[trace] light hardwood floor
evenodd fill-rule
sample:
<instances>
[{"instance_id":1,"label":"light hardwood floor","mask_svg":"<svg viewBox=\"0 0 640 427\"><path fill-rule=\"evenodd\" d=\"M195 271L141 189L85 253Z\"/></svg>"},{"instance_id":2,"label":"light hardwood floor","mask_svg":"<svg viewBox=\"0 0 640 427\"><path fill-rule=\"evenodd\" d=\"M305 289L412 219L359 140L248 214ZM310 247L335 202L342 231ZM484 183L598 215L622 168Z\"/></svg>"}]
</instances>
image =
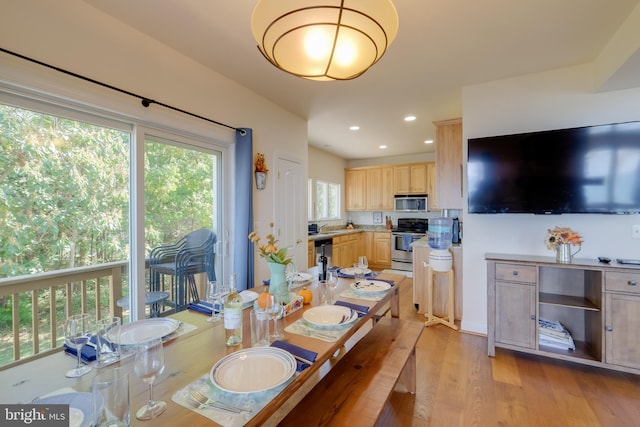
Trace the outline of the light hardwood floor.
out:
<instances>
[{"instance_id":1,"label":"light hardwood floor","mask_svg":"<svg viewBox=\"0 0 640 427\"><path fill-rule=\"evenodd\" d=\"M574 426L640 426L640 376L575 364L527 354L498 349L495 358L487 357L487 337L452 330L443 325L426 327L417 345L417 393L413 395L394 392L379 422L380 426ZM417 314L412 301L411 286L404 286L401 292L401 317L423 321L423 317Z\"/></svg>"}]
</instances>

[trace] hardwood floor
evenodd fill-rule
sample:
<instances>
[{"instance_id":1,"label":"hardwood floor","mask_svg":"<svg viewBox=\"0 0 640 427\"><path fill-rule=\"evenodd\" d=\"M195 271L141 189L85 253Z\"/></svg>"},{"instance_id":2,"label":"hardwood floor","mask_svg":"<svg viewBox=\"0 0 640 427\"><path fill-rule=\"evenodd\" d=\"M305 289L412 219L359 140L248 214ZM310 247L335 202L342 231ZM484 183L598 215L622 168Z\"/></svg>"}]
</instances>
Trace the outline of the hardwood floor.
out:
<instances>
[{"instance_id":1,"label":"hardwood floor","mask_svg":"<svg viewBox=\"0 0 640 427\"><path fill-rule=\"evenodd\" d=\"M379 422L380 426L570 426L640 426L640 376L597 368L521 353L498 349L495 358L488 357L486 337L451 330L442 324L425 328L417 347L417 391L416 395L394 392ZM411 287L406 285L401 292L401 317L423 321L423 316L417 314L412 302Z\"/></svg>"}]
</instances>

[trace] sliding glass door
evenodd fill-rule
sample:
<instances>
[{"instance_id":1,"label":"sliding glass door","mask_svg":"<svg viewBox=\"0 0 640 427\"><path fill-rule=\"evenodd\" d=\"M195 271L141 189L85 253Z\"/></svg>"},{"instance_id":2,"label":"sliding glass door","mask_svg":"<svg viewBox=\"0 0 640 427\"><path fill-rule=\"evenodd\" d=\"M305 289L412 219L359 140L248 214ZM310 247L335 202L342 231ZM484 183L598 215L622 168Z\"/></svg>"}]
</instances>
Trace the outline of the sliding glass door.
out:
<instances>
[{"instance_id":1,"label":"sliding glass door","mask_svg":"<svg viewBox=\"0 0 640 427\"><path fill-rule=\"evenodd\" d=\"M189 301L202 297L206 282L222 275L220 258L215 256L221 223L221 168L222 156L220 152L197 142L173 136L169 138L146 134L144 140L144 222L145 250L149 265L149 290L169 292L168 304L163 309L183 309ZM182 258L176 257L177 251Z\"/></svg>"}]
</instances>

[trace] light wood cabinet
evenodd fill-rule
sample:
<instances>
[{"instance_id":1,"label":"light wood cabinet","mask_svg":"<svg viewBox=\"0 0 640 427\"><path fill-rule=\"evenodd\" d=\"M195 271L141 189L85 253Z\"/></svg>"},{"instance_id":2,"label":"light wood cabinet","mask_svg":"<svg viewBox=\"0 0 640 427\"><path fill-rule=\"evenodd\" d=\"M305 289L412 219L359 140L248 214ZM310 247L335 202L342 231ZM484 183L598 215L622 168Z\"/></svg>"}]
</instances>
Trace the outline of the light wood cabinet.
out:
<instances>
[{"instance_id":1,"label":"light wood cabinet","mask_svg":"<svg viewBox=\"0 0 640 427\"><path fill-rule=\"evenodd\" d=\"M391 232L373 232L373 245L371 257L368 256L369 265L375 267L376 270L379 270L391 267Z\"/></svg>"},{"instance_id":2,"label":"light wood cabinet","mask_svg":"<svg viewBox=\"0 0 640 427\"><path fill-rule=\"evenodd\" d=\"M397 165L393 167L393 176L394 194L426 194L428 190L427 173L427 163L418 163L412 164Z\"/></svg>"},{"instance_id":3,"label":"light wood cabinet","mask_svg":"<svg viewBox=\"0 0 640 427\"><path fill-rule=\"evenodd\" d=\"M345 204L346 210L366 210L366 169L347 169L345 172Z\"/></svg>"},{"instance_id":4,"label":"light wood cabinet","mask_svg":"<svg viewBox=\"0 0 640 427\"><path fill-rule=\"evenodd\" d=\"M575 259L569 264L556 263L555 258L500 254L487 254L488 314L488 352L490 356L495 356L495 347L507 348L585 364L640 374L640 338L637 332L640 328L640 267L605 265L589 259ZM539 338L541 319L560 322L571 334L575 349L561 348L542 343Z\"/></svg>"},{"instance_id":5,"label":"light wood cabinet","mask_svg":"<svg viewBox=\"0 0 640 427\"><path fill-rule=\"evenodd\" d=\"M384 231L376 232L372 231L361 232L359 239L358 246L353 263L357 262L359 256L363 255L367 257L369 268L376 271L391 268L391 233Z\"/></svg>"},{"instance_id":6,"label":"light wood cabinet","mask_svg":"<svg viewBox=\"0 0 640 427\"><path fill-rule=\"evenodd\" d=\"M366 169L366 204L367 210L393 210L393 184L394 180L393 173L393 168L389 166Z\"/></svg>"},{"instance_id":7,"label":"light wood cabinet","mask_svg":"<svg viewBox=\"0 0 640 427\"><path fill-rule=\"evenodd\" d=\"M359 245L360 233L352 233L334 237L332 242L333 244L333 260L332 262L334 266L343 267L352 267L355 262L357 262L357 258L359 255Z\"/></svg>"},{"instance_id":8,"label":"light wood cabinet","mask_svg":"<svg viewBox=\"0 0 640 427\"><path fill-rule=\"evenodd\" d=\"M361 211L365 210L376 211L394 211L394 194L424 194L435 193L436 172L435 163L430 163L417 163L398 165L388 165L345 169L345 210L350 211ZM435 197L433 197L429 207L433 208L435 201Z\"/></svg>"},{"instance_id":9,"label":"light wood cabinet","mask_svg":"<svg viewBox=\"0 0 640 427\"><path fill-rule=\"evenodd\" d=\"M442 209L463 209L463 193L462 150L462 119L454 119L442 121L434 122L436 129L436 171L437 193L437 206Z\"/></svg>"},{"instance_id":10,"label":"light wood cabinet","mask_svg":"<svg viewBox=\"0 0 640 427\"><path fill-rule=\"evenodd\" d=\"M427 178L428 210L431 211L440 210L437 200L436 169L436 162L428 162L427 165Z\"/></svg>"},{"instance_id":11,"label":"light wood cabinet","mask_svg":"<svg viewBox=\"0 0 640 427\"><path fill-rule=\"evenodd\" d=\"M310 240L308 242L308 268L311 268L315 266L314 247L314 241Z\"/></svg>"}]
</instances>

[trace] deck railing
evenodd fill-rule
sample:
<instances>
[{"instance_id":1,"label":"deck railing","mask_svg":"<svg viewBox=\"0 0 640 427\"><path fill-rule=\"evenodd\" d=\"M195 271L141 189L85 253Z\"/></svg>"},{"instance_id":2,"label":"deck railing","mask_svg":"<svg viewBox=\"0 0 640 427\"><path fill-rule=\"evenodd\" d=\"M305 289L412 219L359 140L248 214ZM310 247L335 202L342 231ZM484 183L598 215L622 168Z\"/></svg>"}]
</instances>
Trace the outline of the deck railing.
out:
<instances>
[{"instance_id":1,"label":"deck railing","mask_svg":"<svg viewBox=\"0 0 640 427\"><path fill-rule=\"evenodd\" d=\"M4 317L0 320L0 370L60 350L64 342L64 323L67 316L72 314L85 313L95 314L96 318L108 316L122 316L122 308L115 303L122 297L126 274L127 261L121 261L96 265L0 279L0 305L11 308L11 319Z\"/></svg>"}]
</instances>

